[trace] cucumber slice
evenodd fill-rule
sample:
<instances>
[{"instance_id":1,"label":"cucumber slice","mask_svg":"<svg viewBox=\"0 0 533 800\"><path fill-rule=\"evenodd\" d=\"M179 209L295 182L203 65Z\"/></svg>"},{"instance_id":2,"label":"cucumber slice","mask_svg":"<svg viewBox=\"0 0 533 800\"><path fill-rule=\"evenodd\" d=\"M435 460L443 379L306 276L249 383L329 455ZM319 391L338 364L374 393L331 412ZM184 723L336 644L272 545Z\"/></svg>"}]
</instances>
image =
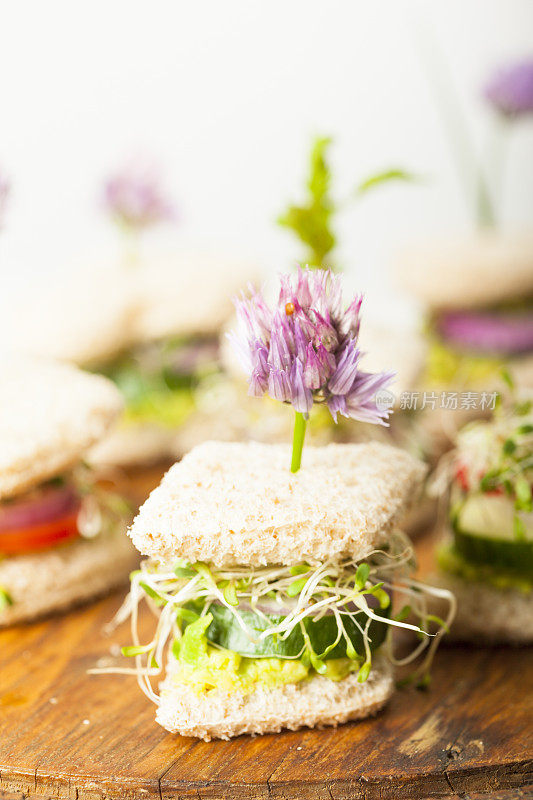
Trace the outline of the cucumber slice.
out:
<instances>
[{"instance_id":1,"label":"cucumber slice","mask_svg":"<svg viewBox=\"0 0 533 800\"><path fill-rule=\"evenodd\" d=\"M465 559L475 563L488 564L494 567L499 566L510 568L525 576L531 576L533 569L533 542L499 540L494 538L469 535L456 528L454 532L454 543L456 551Z\"/></svg>"},{"instance_id":2,"label":"cucumber slice","mask_svg":"<svg viewBox=\"0 0 533 800\"><path fill-rule=\"evenodd\" d=\"M533 593L533 571L526 575L518 570L496 564L477 563L466 559L459 554L453 545L445 543L437 551L437 560L440 568L444 571L457 575L467 582L488 584L502 591L514 590L526 594Z\"/></svg>"},{"instance_id":3,"label":"cucumber slice","mask_svg":"<svg viewBox=\"0 0 533 800\"><path fill-rule=\"evenodd\" d=\"M224 606L214 603L208 609L214 618L206 632L207 639L213 643L244 656L253 658L262 657L293 658L300 655L305 646L303 634L298 624L284 641L280 635L268 637L260 641L253 642L241 628L230 610ZM327 614L317 621L307 618L303 622L313 650L320 657L337 638L338 630L335 618L332 614ZM267 628L280 623L284 617L270 615L266 618L252 611L243 610L238 612L249 629L258 635ZM362 634L350 617L343 615L343 621L348 636L356 653L363 657L365 652ZM369 629L370 646L373 651L384 641L388 628L387 624L372 620ZM343 636L335 647L323 656L323 660L336 659L346 657L346 641ZM390 608L374 610L376 614L387 618L390 612ZM358 617L359 623L363 626L367 620L362 612Z\"/></svg>"},{"instance_id":4,"label":"cucumber slice","mask_svg":"<svg viewBox=\"0 0 533 800\"><path fill-rule=\"evenodd\" d=\"M473 494L466 498L464 502L458 507L454 515L457 528L461 531L473 536L497 542L509 542L514 544L516 540L514 530L515 509L513 500L505 496L495 496L483 494ZM529 543L533 543L533 514L522 514L525 538Z\"/></svg>"}]
</instances>

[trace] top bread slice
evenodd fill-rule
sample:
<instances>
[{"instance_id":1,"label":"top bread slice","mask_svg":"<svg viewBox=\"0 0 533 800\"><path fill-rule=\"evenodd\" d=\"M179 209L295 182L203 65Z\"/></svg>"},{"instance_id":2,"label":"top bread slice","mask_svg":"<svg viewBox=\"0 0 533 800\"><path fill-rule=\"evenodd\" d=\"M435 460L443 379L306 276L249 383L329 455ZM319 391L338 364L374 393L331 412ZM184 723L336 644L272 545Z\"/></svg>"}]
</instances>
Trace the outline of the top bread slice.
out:
<instances>
[{"instance_id":1,"label":"top bread slice","mask_svg":"<svg viewBox=\"0 0 533 800\"><path fill-rule=\"evenodd\" d=\"M398 279L402 285L427 306L430 310L482 308L510 300L523 298L533 294L533 234L515 234L486 230L466 238L433 241L405 250L396 268Z\"/></svg>"},{"instance_id":2,"label":"top bread slice","mask_svg":"<svg viewBox=\"0 0 533 800\"><path fill-rule=\"evenodd\" d=\"M88 374L68 364L4 353L0 355L1 388L0 393L0 500L17 494L67 469L83 457L88 448L103 437L122 409L121 395L112 383L103 377Z\"/></svg>"},{"instance_id":3,"label":"top bread slice","mask_svg":"<svg viewBox=\"0 0 533 800\"><path fill-rule=\"evenodd\" d=\"M294 564L303 561L315 562L346 557L363 558L378 545L383 544L395 523L404 513L415 490L425 473L425 467L404 451L376 442L361 444L304 448L302 467L296 474L290 472L290 448L284 445L207 442L197 447L171 468L141 508L130 530L133 541L140 552L165 563L182 557L189 561L208 561L218 565L244 564L252 566L267 564Z\"/></svg>"}]
</instances>

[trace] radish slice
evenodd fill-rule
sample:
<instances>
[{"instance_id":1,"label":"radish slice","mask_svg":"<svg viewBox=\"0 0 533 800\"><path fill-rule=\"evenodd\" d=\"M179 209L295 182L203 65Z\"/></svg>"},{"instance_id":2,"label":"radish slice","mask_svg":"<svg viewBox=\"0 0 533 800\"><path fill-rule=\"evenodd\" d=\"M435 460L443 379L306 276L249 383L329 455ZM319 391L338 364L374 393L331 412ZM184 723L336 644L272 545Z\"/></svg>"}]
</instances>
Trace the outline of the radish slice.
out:
<instances>
[{"instance_id":1,"label":"radish slice","mask_svg":"<svg viewBox=\"0 0 533 800\"><path fill-rule=\"evenodd\" d=\"M53 521L74 511L80 504L80 499L73 486L69 485L60 487L46 487L35 491L21 499L0 503L0 532L28 528Z\"/></svg>"},{"instance_id":2,"label":"radish slice","mask_svg":"<svg viewBox=\"0 0 533 800\"><path fill-rule=\"evenodd\" d=\"M500 314L487 312L448 312L441 315L437 323L441 336L447 341L452 344L482 353L497 354L519 354L533 350L533 317L531 313Z\"/></svg>"}]
</instances>

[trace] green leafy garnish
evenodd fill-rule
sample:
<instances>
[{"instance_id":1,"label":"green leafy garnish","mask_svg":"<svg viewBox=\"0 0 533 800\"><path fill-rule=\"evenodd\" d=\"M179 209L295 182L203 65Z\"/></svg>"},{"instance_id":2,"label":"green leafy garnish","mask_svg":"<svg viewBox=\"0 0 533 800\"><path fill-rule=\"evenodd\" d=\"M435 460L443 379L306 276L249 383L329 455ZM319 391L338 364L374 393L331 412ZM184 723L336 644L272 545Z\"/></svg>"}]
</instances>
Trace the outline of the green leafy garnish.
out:
<instances>
[{"instance_id":1,"label":"green leafy garnish","mask_svg":"<svg viewBox=\"0 0 533 800\"><path fill-rule=\"evenodd\" d=\"M513 439L509 438L504 442L503 449L504 454L509 455L513 453L516 449L516 443Z\"/></svg>"},{"instance_id":2,"label":"green leafy garnish","mask_svg":"<svg viewBox=\"0 0 533 800\"><path fill-rule=\"evenodd\" d=\"M512 392L515 390L515 383L513 378L510 373L506 368L502 368L501 373L501 377L504 382Z\"/></svg>"},{"instance_id":3,"label":"green leafy garnish","mask_svg":"<svg viewBox=\"0 0 533 800\"><path fill-rule=\"evenodd\" d=\"M395 619L400 622L405 622L408 618L411 612L411 606L409 605L404 605L400 611L396 614Z\"/></svg>"},{"instance_id":4,"label":"green leafy garnish","mask_svg":"<svg viewBox=\"0 0 533 800\"><path fill-rule=\"evenodd\" d=\"M532 496L532 491L531 486L523 475L519 475L515 480L514 484L516 496L516 500L515 505L516 509L530 513L533 509Z\"/></svg>"},{"instance_id":5,"label":"green leafy garnish","mask_svg":"<svg viewBox=\"0 0 533 800\"><path fill-rule=\"evenodd\" d=\"M307 578L303 577L291 583L287 589L287 595L290 597L294 597L300 594L304 587L307 582Z\"/></svg>"},{"instance_id":6,"label":"green leafy garnish","mask_svg":"<svg viewBox=\"0 0 533 800\"><path fill-rule=\"evenodd\" d=\"M396 168L391 168L374 174L368 177L357 186L356 194L360 195L364 194L370 190L389 182L394 181L414 182L420 180L417 176L410 172Z\"/></svg>"},{"instance_id":7,"label":"green leafy garnish","mask_svg":"<svg viewBox=\"0 0 533 800\"><path fill-rule=\"evenodd\" d=\"M518 514L515 514L513 521L513 526L514 538L518 541L526 541L526 530L525 525L523 521Z\"/></svg>"},{"instance_id":8,"label":"green leafy garnish","mask_svg":"<svg viewBox=\"0 0 533 800\"><path fill-rule=\"evenodd\" d=\"M330 195L331 175L331 169L327 160L327 152L331 142L330 137L320 137L315 140L311 151L310 170L306 184L307 198L301 205L293 204L287 210L278 220L279 224L293 231L299 239L307 248L304 260L310 266L321 267L325 259L335 247L336 238L331 225L332 218L335 208L333 201Z\"/></svg>"},{"instance_id":9,"label":"green leafy garnish","mask_svg":"<svg viewBox=\"0 0 533 800\"><path fill-rule=\"evenodd\" d=\"M358 567L356 571L355 580L355 584L359 590L362 590L365 586L370 574L370 566L366 563L361 563Z\"/></svg>"},{"instance_id":10,"label":"green leafy garnish","mask_svg":"<svg viewBox=\"0 0 533 800\"><path fill-rule=\"evenodd\" d=\"M205 633L214 618L209 613L187 626L178 646L179 658L187 663L193 664L197 664L201 656L207 654L207 643Z\"/></svg>"},{"instance_id":11,"label":"green leafy garnish","mask_svg":"<svg viewBox=\"0 0 533 800\"><path fill-rule=\"evenodd\" d=\"M195 572L191 567L176 566L173 571L177 578L189 578L195 576Z\"/></svg>"},{"instance_id":12,"label":"green leafy garnish","mask_svg":"<svg viewBox=\"0 0 533 800\"><path fill-rule=\"evenodd\" d=\"M188 608L182 606L176 608L175 613L176 620L185 622L186 624L190 624L196 622L199 618L199 614Z\"/></svg>"},{"instance_id":13,"label":"green leafy garnish","mask_svg":"<svg viewBox=\"0 0 533 800\"><path fill-rule=\"evenodd\" d=\"M139 585L148 596L162 604L164 601L160 594L150 586L147 583L139 581Z\"/></svg>"},{"instance_id":14,"label":"green leafy garnish","mask_svg":"<svg viewBox=\"0 0 533 800\"><path fill-rule=\"evenodd\" d=\"M235 581L228 581L226 586L224 586L223 591L223 596L227 603L231 606L238 606L238 600L235 585Z\"/></svg>"},{"instance_id":15,"label":"green leafy garnish","mask_svg":"<svg viewBox=\"0 0 533 800\"><path fill-rule=\"evenodd\" d=\"M378 601L381 609L387 609L390 603L390 598L387 592L379 586L372 588L371 593Z\"/></svg>"},{"instance_id":16,"label":"green leafy garnish","mask_svg":"<svg viewBox=\"0 0 533 800\"><path fill-rule=\"evenodd\" d=\"M13 605L13 600L11 596L7 590L0 586L0 611L8 607Z\"/></svg>"},{"instance_id":17,"label":"green leafy garnish","mask_svg":"<svg viewBox=\"0 0 533 800\"><path fill-rule=\"evenodd\" d=\"M344 205L335 201L331 192L332 172L328 157L328 151L332 143L331 137L319 137L314 140L310 156L309 174L306 183L306 199L300 204L291 204L285 213L278 218L278 224L291 230L305 247L305 251L303 261L311 267L324 267L335 268L331 260L337 241L333 223L336 215ZM350 199L358 198L375 188L391 181L413 182L418 179L414 174L399 168L389 168L369 176L357 186L355 193Z\"/></svg>"},{"instance_id":18,"label":"green leafy garnish","mask_svg":"<svg viewBox=\"0 0 533 800\"><path fill-rule=\"evenodd\" d=\"M153 648L152 644L141 646L122 646L121 651L124 656L131 657L144 654L148 652Z\"/></svg>"},{"instance_id":19,"label":"green leafy garnish","mask_svg":"<svg viewBox=\"0 0 533 800\"><path fill-rule=\"evenodd\" d=\"M309 568L310 569L308 565L296 565L291 567L290 566L289 572L290 570L290 574L295 576L303 574L309 572Z\"/></svg>"}]
</instances>

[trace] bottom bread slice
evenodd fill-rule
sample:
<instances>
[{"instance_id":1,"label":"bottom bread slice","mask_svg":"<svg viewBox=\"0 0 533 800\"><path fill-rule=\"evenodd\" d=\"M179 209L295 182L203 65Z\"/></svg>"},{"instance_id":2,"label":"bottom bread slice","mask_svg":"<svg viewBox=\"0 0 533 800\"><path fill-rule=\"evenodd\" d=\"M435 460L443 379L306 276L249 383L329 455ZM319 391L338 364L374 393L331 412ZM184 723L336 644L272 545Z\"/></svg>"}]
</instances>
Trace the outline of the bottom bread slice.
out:
<instances>
[{"instance_id":1,"label":"bottom bread slice","mask_svg":"<svg viewBox=\"0 0 533 800\"><path fill-rule=\"evenodd\" d=\"M394 687L391 666L382 656L374 660L368 680L360 684L355 673L337 682L318 675L308 680L273 688L260 687L248 694L216 690L200 695L173 677L171 670L161 685L161 700L156 717L158 723L171 732L200 738L208 742L213 738L227 739L243 734L258 734L278 732L285 728L293 730L303 727L321 727L363 718L377 713L391 696Z\"/></svg>"},{"instance_id":2,"label":"bottom bread slice","mask_svg":"<svg viewBox=\"0 0 533 800\"><path fill-rule=\"evenodd\" d=\"M451 573L441 572L429 581L434 585L449 589L455 595L457 602L456 615L448 638L461 641L476 641L482 643L496 643L525 644L533 642L533 592L528 593L513 589L499 589L489 584L466 580Z\"/></svg>"},{"instance_id":3,"label":"bottom bread slice","mask_svg":"<svg viewBox=\"0 0 533 800\"><path fill-rule=\"evenodd\" d=\"M0 587L8 593L12 600L12 605L5 606L0 612L0 627L30 620L52 612L63 610L101 594L125 582L130 571L138 564L139 557L123 528L107 534L101 534L93 539L78 539L71 543L39 552L7 558L0 562Z\"/></svg>"}]
</instances>

